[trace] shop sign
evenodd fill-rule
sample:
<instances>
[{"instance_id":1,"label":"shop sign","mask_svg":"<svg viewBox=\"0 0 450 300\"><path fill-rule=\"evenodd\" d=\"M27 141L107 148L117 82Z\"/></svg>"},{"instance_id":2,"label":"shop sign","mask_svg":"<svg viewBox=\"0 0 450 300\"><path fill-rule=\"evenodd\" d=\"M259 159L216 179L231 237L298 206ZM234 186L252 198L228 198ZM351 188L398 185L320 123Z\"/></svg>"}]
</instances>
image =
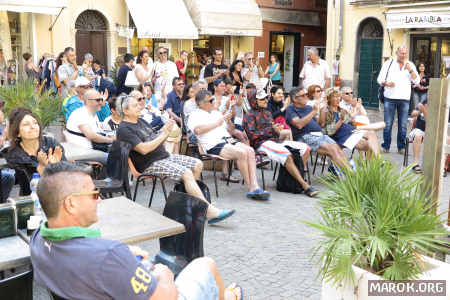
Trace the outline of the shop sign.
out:
<instances>
[{"instance_id":1,"label":"shop sign","mask_svg":"<svg viewBox=\"0 0 450 300\"><path fill-rule=\"evenodd\" d=\"M388 28L419 28L442 27L450 27L450 12L429 12L397 13L390 13L388 12L386 17L387 23Z\"/></svg>"}]
</instances>

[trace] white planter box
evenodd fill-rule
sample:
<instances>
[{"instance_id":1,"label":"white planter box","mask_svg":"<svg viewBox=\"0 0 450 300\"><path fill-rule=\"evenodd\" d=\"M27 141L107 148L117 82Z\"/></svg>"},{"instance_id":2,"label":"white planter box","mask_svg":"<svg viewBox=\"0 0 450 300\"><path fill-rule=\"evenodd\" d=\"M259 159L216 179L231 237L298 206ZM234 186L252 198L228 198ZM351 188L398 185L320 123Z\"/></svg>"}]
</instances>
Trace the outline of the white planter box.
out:
<instances>
[{"instance_id":1,"label":"white planter box","mask_svg":"<svg viewBox=\"0 0 450 300\"><path fill-rule=\"evenodd\" d=\"M328 283L324 282L322 284L321 299L326 300L402 300L416 299L421 300L429 299L434 300L450 300L450 265L446 263L428 257L424 257L426 268L427 271L419 276L419 279L424 280L446 280L446 296L419 297L405 296L368 296L368 280L381 280L379 276L366 271L355 266L353 268L355 274L357 289L352 285L347 285L337 288Z\"/></svg>"}]
</instances>

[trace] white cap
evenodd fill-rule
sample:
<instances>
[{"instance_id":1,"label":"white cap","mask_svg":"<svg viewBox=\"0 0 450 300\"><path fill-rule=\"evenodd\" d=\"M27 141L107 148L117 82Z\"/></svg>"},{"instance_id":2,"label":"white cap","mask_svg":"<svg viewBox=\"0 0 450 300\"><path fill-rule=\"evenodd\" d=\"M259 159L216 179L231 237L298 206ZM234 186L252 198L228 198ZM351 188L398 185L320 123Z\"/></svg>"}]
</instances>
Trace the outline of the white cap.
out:
<instances>
[{"instance_id":1,"label":"white cap","mask_svg":"<svg viewBox=\"0 0 450 300\"><path fill-rule=\"evenodd\" d=\"M73 81L73 86L77 87L82 86L90 85L90 82L86 77L82 76L78 76L76 80Z\"/></svg>"},{"instance_id":2,"label":"white cap","mask_svg":"<svg viewBox=\"0 0 450 300\"><path fill-rule=\"evenodd\" d=\"M256 95L256 99L263 99L267 97L269 95L263 90L259 90Z\"/></svg>"}]
</instances>

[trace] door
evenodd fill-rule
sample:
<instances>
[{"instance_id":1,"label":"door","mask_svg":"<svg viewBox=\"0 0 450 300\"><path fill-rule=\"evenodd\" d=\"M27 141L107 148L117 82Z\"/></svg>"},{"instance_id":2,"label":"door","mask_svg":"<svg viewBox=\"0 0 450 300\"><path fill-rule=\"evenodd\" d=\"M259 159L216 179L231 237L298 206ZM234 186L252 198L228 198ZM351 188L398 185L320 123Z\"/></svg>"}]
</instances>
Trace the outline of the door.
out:
<instances>
[{"instance_id":1,"label":"door","mask_svg":"<svg viewBox=\"0 0 450 300\"><path fill-rule=\"evenodd\" d=\"M294 36L290 35L285 35L284 38L284 54L283 52L284 60L284 79L283 77L284 88L286 91L290 91L292 89L293 85L293 77L294 65L293 67L294 59Z\"/></svg>"},{"instance_id":2,"label":"door","mask_svg":"<svg viewBox=\"0 0 450 300\"><path fill-rule=\"evenodd\" d=\"M99 60L106 70L107 69L106 38L105 32L89 31L84 31L78 30L76 34L76 44L77 64L80 65L83 63L85 53L91 53L94 57L94 58Z\"/></svg>"},{"instance_id":3,"label":"door","mask_svg":"<svg viewBox=\"0 0 450 300\"><path fill-rule=\"evenodd\" d=\"M359 68L358 91L358 97L362 98L364 107L375 108L379 107L377 92L379 87L377 80L378 75L381 68L382 48L383 40L375 39L361 39L360 50L360 63Z\"/></svg>"}]
</instances>

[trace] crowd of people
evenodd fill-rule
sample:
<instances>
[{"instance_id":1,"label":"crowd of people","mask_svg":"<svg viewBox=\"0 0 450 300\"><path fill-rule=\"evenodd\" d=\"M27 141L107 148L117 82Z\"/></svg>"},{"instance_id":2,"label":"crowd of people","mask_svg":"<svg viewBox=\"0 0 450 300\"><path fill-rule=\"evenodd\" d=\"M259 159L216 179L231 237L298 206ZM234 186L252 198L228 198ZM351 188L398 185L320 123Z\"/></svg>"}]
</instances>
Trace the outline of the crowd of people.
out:
<instances>
[{"instance_id":1,"label":"crowd of people","mask_svg":"<svg viewBox=\"0 0 450 300\"><path fill-rule=\"evenodd\" d=\"M398 150L405 151L406 122L412 83L417 107L411 115L417 118L415 128L409 135L413 142L415 171L420 172L418 153L425 129L427 80L424 64L419 65L419 72L407 59L407 47L399 47L396 57L383 65L378 81L385 89L385 116L384 141L381 148L375 131L382 128L359 130L358 119L367 115L360 98L356 98L351 87L330 88L330 73L325 61L321 60L316 49L309 49L308 59L301 73L302 87L294 87L287 96L280 82L280 66L276 56L270 56L270 64L265 71L250 52L228 65L224 64L222 49L214 49L212 62L205 66L204 78L186 86L187 51L181 51L179 61L173 62L168 59L168 50L163 47L156 48L157 61L152 61L148 48L143 48L136 56L125 54L115 84L107 76L100 63L89 53L85 54L83 64L77 66L75 50L69 46L60 55L53 68L53 62L45 63L46 68L52 68L51 79L64 100L61 107L65 122L64 135L66 142L85 148L98 150L98 157L91 159L106 167L110 145L117 140L131 144L130 160L137 172L163 176L184 184L186 192L208 203L207 218L210 224L220 222L235 214L236 210L218 208L207 201L197 182L203 170L203 163L194 153L190 156L180 154L180 142L183 136L202 153L234 161L241 175L234 175L225 163L221 179L245 183L246 198L262 201L270 199L271 193L261 188L256 172L258 163L265 159L281 164L307 196L314 197L319 193L302 175L312 151L328 156L335 171L344 168L355 169L342 149L358 149L367 160L389 150L391 130L396 108L399 116ZM241 299L243 290L235 283L225 289L213 259L205 258L192 262L175 281L168 268L157 264L152 272L148 272L132 257L142 252L119 243L97 239L99 234L86 227L97 221L96 206L100 197L85 168L66 162L64 148L54 139L43 135L39 118L27 108L17 107L9 114L6 138L11 143L4 155L20 183L20 195L30 195L30 178L35 171L43 175L38 188L39 198L48 220L31 240L31 254L37 281L66 298L77 298L80 292L99 298L165 299L179 294L188 299ZM24 55L28 77L37 79L42 70L32 64L31 55ZM57 276L70 268L73 274L87 274L87 280L73 279L68 283ZM3 193L9 193L14 182L14 175L3 173ZM67 264L64 259L70 252L73 259L79 256L80 265ZM269 90L259 79L268 77L274 84ZM97 271L106 276L96 277ZM302 163L296 163L297 154Z\"/></svg>"}]
</instances>

